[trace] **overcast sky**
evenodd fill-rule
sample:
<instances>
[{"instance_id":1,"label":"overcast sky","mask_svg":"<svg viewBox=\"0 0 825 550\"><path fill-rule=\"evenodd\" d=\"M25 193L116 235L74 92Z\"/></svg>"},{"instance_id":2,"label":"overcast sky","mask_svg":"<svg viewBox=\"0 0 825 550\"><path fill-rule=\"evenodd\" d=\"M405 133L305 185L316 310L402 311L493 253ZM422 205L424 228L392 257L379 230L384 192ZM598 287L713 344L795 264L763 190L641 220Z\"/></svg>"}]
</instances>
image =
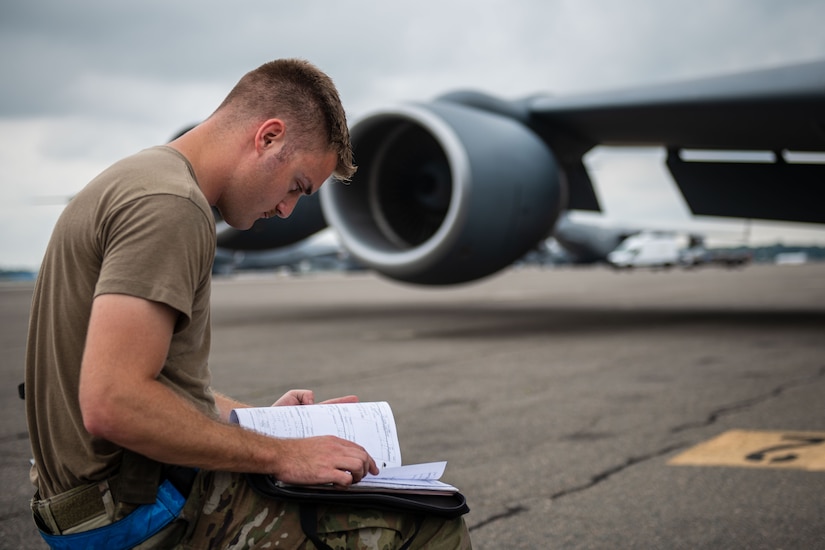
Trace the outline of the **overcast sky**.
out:
<instances>
[{"instance_id":1,"label":"overcast sky","mask_svg":"<svg viewBox=\"0 0 825 550\"><path fill-rule=\"evenodd\" d=\"M825 58L825 3L821 0L505 0L284 1L142 0L138 2L97 0L4 0L0 6L0 159L0 267L37 267L63 201L116 159L167 140L182 127L207 117L244 72L279 56L308 58L335 79L351 121L373 107L406 100L424 100L458 88L475 88L511 99L539 92L561 94L603 90L781 65ZM665 219L687 221L688 214L662 164L663 154L659 150L596 151L588 157L608 220L658 223ZM825 244L825 230L815 226L753 225L752 237ZM739 232L742 222L725 226Z\"/></svg>"}]
</instances>

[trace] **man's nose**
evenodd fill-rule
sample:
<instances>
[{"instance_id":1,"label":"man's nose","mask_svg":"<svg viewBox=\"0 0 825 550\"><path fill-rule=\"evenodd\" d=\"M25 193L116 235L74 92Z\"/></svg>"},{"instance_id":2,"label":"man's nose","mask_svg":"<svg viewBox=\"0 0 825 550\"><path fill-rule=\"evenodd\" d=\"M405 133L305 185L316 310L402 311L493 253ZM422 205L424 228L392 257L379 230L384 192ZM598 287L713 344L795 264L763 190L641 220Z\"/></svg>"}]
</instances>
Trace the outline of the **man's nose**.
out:
<instances>
[{"instance_id":1,"label":"man's nose","mask_svg":"<svg viewBox=\"0 0 825 550\"><path fill-rule=\"evenodd\" d=\"M288 218L293 211L297 203L300 198L300 194L294 198L290 197L285 198L278 206L277 211L279 218Z\"/></svg>"}]
</instances>

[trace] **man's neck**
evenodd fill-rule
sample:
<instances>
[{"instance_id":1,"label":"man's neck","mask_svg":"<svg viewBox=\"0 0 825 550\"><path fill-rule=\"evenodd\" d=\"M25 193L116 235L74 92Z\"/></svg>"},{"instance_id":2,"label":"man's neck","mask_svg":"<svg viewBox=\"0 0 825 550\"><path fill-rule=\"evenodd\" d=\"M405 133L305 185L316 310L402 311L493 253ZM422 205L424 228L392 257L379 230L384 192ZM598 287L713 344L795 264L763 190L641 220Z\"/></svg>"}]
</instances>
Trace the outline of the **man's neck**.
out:
<instances>
[{"instance_id":1,"label":"man's neck","mask_svg":"<svg viewBox=\"0 0 825 550\"><path fill-rule=\"evenodd\" d=\"M230 139L215 139L220 134L214 130L214 124L211 120L207 120L168 144L182 154L188 160L191 165L200 188L210 205L215 205L222 192L222 186L226 179L224 172L225 159L232 154L227 150L232 148L232 143Z\"/></svg>"}]
</instances>

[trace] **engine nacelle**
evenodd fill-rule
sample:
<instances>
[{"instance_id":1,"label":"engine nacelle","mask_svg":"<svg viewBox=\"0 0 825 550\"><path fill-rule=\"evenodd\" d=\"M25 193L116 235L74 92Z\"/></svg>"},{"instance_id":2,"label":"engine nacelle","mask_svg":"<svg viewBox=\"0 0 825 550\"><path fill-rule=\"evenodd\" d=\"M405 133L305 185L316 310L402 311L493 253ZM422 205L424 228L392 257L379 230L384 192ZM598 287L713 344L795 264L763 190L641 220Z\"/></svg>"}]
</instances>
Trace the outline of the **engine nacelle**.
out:
<instances>
[{"instance_id":1,"label":"engine nacelle","mask_svg":"<svg viewBox=\"0 0 825 550\"><path fill-rule=\"evenodd\" d=\"M321 203L326 221L338 231L344 246L360 261L385 276L410 283L440 285L467 282L488 276L511 264L549 234L567 198L560 167L544 142L522 123L502 115L481 111L444 100L424 105L403 105L371 114L352 126L351 135L358 171L349 185L329 181L322 189Z\"/></svg>"},{"instance_id":2,"label":"engine nacelle","mask_svg":"<svg viewBox=\"0 0 825 550\"><path fill-rule=\"evenodd\" d=\"M291 214L288 218L273 217L265 219L258 219L249 230L238 230L223 224L223 227L219 226L217 237L217 247L235 251L261 251L282 248L296 243L322 230L328 226L324 218L318 194L300 198Z\"/></svg>"}]
</instances>

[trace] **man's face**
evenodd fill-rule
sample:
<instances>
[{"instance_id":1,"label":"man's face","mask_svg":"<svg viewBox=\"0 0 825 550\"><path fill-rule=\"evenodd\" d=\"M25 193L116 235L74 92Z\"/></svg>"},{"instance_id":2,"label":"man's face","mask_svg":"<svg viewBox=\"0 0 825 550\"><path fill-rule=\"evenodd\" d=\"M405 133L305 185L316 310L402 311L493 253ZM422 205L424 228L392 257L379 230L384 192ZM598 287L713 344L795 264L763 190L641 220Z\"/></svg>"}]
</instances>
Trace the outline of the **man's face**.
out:
<instances>
[{"instance_id":1,"label":"man's face","mask_svg":"<svg viewBox=\"0 0 825 550\"><path fill-rule=\"evenodd\" d=\"M306 151L298 150L289 152L281 148L279 151L271 151L257 159L247 170L243 170L237 177L243 181L235 181L228 192L219 200L217 206L226 222L231 226L238 229L249 229L256 220L275 216L286 218L291 214L300 196L314 194L332 173L337 163L337 157L333 151Z\"/></svg>"}]
</instances>

